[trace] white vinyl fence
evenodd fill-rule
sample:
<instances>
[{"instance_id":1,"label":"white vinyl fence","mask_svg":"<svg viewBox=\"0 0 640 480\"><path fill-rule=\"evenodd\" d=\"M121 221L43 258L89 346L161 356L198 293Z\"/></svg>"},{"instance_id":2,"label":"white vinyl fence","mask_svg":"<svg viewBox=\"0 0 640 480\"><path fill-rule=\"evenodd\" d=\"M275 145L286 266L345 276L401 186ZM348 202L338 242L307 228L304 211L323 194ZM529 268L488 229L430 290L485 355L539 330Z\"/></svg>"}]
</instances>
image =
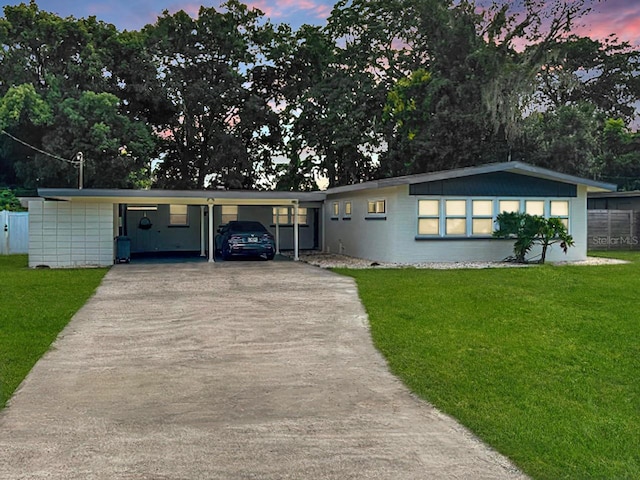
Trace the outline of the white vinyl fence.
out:
<instances>
[{"instance_id":1,"label":"white vinyl fence","mask_svg":"<svg viewBox=\"0 0 640 480\"><path fill-rule=\"evenodd\" d=\"M29 241L29 229L28 212L20 212L0 211L0 254L4 255L15 254L24 254L28 253Z\"/></svg>"}]
</instances>

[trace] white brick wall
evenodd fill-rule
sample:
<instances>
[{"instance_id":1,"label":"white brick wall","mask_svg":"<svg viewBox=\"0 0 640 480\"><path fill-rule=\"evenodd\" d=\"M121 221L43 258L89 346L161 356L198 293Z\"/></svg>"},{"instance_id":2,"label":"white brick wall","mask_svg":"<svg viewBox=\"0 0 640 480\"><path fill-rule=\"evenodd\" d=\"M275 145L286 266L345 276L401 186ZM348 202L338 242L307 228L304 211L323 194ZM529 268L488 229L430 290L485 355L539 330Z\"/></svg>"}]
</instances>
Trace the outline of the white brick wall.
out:
<instances>
[{"instance_id":1,"label":"white brick wall","mask_svg":"<svg viewBox=\"0 0 640 480\"><path fill-rule=\"evenodd\" d=\"M29 207L29 266L46 265L50 267L108 266L113 264L114 255L113 224L114 219L113 206L109 204L92 204L71 202L31 201Z\"/></svg>"}]
</instances>

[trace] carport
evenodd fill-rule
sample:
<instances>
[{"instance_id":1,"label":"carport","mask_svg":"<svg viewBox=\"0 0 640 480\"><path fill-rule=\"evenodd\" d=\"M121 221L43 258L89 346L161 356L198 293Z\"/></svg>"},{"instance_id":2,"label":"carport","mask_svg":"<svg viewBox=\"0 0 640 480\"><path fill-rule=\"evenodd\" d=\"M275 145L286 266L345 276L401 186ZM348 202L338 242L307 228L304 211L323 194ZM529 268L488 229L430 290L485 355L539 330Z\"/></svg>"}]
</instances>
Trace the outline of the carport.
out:
<instances>
[{"instance_id":1,"label":"carport","mask_svg":"<svg viewBox=\"0 0 640 480\"><path fill-rule=\"evenodd\" d=\"M248 220L254 212L261 211L263 223L272 230L276 239L277 253L280 253L284 230L292 239L287 248L292 249L295 261L299 259L301 218L307 221L307 211L313 209L319 212L314 232L321 240L324 192L227 191L221 190L187 191L103 189L39 189L39 195L44 198L41 215L37 215L32 230L36 239L30 252L39 264L48 264L55 266L105 265L114 261L113 238L126 234L128 215L138 220L137 227L152 230L158 239L161 234L167 239L163 245L153 247L161 250L172 242L182 248L199 249L200 255L215 263L214 246L216 226L222 223L225 207L235 207L237 213L240 208ZM160 210L168 220L161 225L151 219L159 217ZM288 220L285 224L281 223L280 211L285 211ZM145 226L141 222L142 217L146 219ZM181 215L185 221L180 225ZM172 225L174 218L178 224ZM323 248L320 241L318 247Z\"/></svg>"}]
</instances>

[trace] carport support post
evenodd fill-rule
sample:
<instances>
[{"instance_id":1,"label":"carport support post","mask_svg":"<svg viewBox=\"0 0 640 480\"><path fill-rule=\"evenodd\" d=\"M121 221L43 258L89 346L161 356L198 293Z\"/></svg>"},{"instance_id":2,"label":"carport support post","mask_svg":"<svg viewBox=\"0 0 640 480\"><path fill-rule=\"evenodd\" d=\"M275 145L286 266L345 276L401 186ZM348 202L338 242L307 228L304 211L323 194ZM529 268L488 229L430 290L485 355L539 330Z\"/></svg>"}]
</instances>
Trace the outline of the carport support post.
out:
<instances>
[{"instance_id":1,"label":"carport support post","mask_svg":"<svg viewBox=\"0 0 640 480\"><path fill-rule=\"evenodd\" d=\"M208 209L208 229L209 237L208 241L209 247L209 251L208 262L213 263L215 262L214 249L214 228L213 210L214 200L210 198L207 199Z\"/></svg>"},{"instance_id":2,"label":"carport support post","mask_svg":"<svg viewBox=\"0 0 640 480\"><path fill-rule=\"evenodd\" d=\"M276 221L275 224L275 230L276 254L280 254L280 233L279 224L280 212L280 208L279 206L275 208L276 213L275 216Z\"/></svg>"},{"instance_id":3,"label":"carport support post","mask_svg":"<svg viewBox=\"0 0 640 480\"><path fill-rule=\"evenodd\" d=\"M201 249L200 256L205 258L206 254L206 246L205 248L206 242L206 238L205 215L205 206L201 205L200 208L200 219L201 241Z\"/></svg>"},{"instance_id":4,"label":"carport support post","mask_svg":"<svg viewBox=\"0 0 640 480\"><path fill-rule=\"evenodd\" d=\"M299 260L299 206L299 202L295 200L294 205L294 260L297 261Z\"/></svg>"}]
</instances>

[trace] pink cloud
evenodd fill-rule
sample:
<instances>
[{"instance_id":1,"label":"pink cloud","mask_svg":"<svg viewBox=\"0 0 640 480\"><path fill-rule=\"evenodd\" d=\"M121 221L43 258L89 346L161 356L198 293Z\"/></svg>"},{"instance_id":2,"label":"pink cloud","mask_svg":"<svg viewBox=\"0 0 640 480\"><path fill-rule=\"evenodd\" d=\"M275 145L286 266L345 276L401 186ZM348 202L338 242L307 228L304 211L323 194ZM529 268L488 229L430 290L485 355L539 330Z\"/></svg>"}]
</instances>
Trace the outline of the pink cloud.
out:
<instances>
[{"instance_id":1,"label":"pink cloud","mask_svg":"<svg viewBox=\"0 0 640 480\"><path fill-rule=\"evenodd\" d=\"M268 17L272 17L276 16L276 8L272 5L271 5L265 0L258 0L254 1L250 1L245 4L251 9L257 9L261 11Z\"/></svg>"},{"instance_id":2,"label":"pink cloud","mask_svg":"<svg viewBox=\"0 0 640 480\"><path fill-rule=\"evenodd\" d=\"M612 33L622 41L628 41L631 45L640 46L640 5L635 2L618 1L614 0L599 8L594 9L584 20L585 25L576 29L575 33L597 39L603 39L609 37Z\"/></svg>"},{"instance_id":3,"label":"pink cloud","mask_svg":"<svg viewBox=\"0 0 640 480\"><path fill-rule=\"evenodd\" d=\"M332 6L321 2L316 2L312 0L254 0L247 3L250 8L256 8L264 12L267 17L275 19L280 19L290 17L297 15L304 16L311 16L316 19L320 19L325 20L331 12Z\"/></svg>"}]
</instances>

